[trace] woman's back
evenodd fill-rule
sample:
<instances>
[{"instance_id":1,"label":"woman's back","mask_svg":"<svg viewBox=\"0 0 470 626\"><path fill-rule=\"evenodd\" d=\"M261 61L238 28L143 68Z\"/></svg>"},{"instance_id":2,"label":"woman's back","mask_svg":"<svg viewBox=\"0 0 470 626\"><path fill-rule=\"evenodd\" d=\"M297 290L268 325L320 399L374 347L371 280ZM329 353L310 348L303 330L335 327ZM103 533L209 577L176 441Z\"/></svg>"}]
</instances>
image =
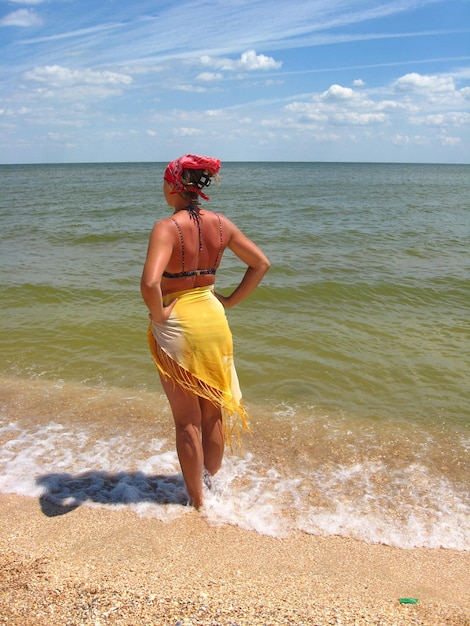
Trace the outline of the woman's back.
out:
<instances>
[{"instance_id":1,"label":"woman's back","mask_svg":"<svg viewBox=\"0 0 470 626\"><path fill-rule=\"evenodd\" d=\"M220 263L223 252L227 244L227 224L221 215L205 210L201 210L197 213L182 209L169 218L161 221L165 223L165 230L172 243L172 253L162 278L162 290L164 294L192 288L214 284L216 271Z\"/></svg>"}]
</instances>

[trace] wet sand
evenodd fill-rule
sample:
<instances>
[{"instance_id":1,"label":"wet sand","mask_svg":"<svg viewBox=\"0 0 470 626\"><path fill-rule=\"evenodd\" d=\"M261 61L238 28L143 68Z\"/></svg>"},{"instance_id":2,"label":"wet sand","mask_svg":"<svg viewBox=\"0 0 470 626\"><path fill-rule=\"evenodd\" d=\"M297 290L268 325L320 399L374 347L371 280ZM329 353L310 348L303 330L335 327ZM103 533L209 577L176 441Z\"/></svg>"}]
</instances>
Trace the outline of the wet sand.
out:
<instances>
[{"instance_id":1,"label":"wet sand","mask_svg":"<svg viewBox=\"0 0 470 626\"><path fill-rule=\"evenodd\" d=\"M273 538L230 526L214 526L193 510L171 522L139 517L128 509L79 507L74 509L60 509L34 499L0 494L0 624L24 626L89 625L201 625L214 626L299 625L444 625L461 626L470 624L470 553L447 550L414 549L404 550L381 545L372 545L339 537L317 537L299 533L287 538ZM418 598L418 605L399 604L401 597Z\"/></svg>"}]
</instances>

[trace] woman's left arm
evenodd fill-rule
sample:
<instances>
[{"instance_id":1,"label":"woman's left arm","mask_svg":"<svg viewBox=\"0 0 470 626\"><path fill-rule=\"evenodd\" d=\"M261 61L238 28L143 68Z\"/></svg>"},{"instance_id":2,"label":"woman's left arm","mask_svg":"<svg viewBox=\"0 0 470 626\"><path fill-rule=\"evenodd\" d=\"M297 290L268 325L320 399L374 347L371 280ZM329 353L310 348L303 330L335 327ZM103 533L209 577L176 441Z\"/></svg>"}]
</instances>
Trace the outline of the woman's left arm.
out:
<instances>
[{"instance_id":1,"label":"woman's left arm","mask_svg":"<svg viewBox=\"0 0 470 626\"><path fill-rule=\"evenodd\" d=\"M161 285L161 279L164 271L171 257L173 246L171 238L168 231L167 226L164 222L158 222L153 229L149 241L146 260L144 266L140 284L142 297L150 312L150 318L157 323L162 323L167 321L176 302L174 299L166 308L163 304Z\"/></svg>"}]
</instances>

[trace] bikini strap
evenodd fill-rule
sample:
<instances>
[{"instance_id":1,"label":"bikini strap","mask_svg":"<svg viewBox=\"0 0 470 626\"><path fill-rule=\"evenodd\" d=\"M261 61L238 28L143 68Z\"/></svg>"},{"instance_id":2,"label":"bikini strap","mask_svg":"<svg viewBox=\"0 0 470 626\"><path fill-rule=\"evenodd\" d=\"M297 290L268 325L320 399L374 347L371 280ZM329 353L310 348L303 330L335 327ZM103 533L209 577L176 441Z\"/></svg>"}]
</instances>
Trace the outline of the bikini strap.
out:
<instances>
[{"instance_id":1,"label":"bikini strap","mask_svg":"<svg viewBox=\"0 0 470 626\"><path fill-rule=\"evenodd\" d=\"M185 250L184 245L183 234L179 224L178 223L174 218L170 218L175 224L178 230L179 235L181 243L182 257L182 272L186 271L185 270Z\"/></svg>"},{"instance_id":2,"label":"bikini strap","mask_svg":"<svg viewBox=\"0 0 470 626\"><path fill-rule=\"evenodd\" d=\"M216 214L219 224L219 246L216 257L211 270L197 270L205 273L214 273L222 253L223 247L223 237L222 222L219 214L217 212ZM174 222L178 230L179 235L181 244L182 258L182 270L181 274L185 274L185 251L183 235L181 228L177 221L173 217L169 218ZM199 220L196 219L199 231L200 252L202 250L202 237Z\"/></svg>"},{"instance_id":3,"label":"bikini strap","mask_svg":"<svg viewBox=\"0 0 470 626\"><path fill-rule=\"evenodd\" d=\"M220 238L219 247L214 264L213 263L212 269L216 269L217 264L222 253L223 243L223 237L222 224L220 216L217 212L216 214L219 224L219 236Z\"/></svg>"}]
</instances>

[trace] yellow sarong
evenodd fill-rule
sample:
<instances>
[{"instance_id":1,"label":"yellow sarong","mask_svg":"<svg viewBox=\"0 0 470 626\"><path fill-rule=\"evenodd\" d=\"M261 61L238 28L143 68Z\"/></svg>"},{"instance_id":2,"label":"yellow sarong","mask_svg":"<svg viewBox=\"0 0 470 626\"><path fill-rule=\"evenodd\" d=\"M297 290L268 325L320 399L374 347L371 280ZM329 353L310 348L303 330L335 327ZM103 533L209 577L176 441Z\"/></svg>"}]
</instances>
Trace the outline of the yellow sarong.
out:
<instances>
[{"instance_id":1,"label":"yellow sarong","mask_svg":"<svg viewBox=\"0 0 470 626\"><path fill-rule=\"evenodd\" d=\"M149 344L154 361L161 375L186 390L208 400L221 409L223 422L224 437L231 449L233 436L240 444L240 429L249 431L248 418L242 402L242 396L234 363L232 336L223 306L213 294L213 285L167 294L164 298L165 307L176 298L178 299L167 322L159 323L151 322L148 334Z\"/></svg>"}]
</instances>

